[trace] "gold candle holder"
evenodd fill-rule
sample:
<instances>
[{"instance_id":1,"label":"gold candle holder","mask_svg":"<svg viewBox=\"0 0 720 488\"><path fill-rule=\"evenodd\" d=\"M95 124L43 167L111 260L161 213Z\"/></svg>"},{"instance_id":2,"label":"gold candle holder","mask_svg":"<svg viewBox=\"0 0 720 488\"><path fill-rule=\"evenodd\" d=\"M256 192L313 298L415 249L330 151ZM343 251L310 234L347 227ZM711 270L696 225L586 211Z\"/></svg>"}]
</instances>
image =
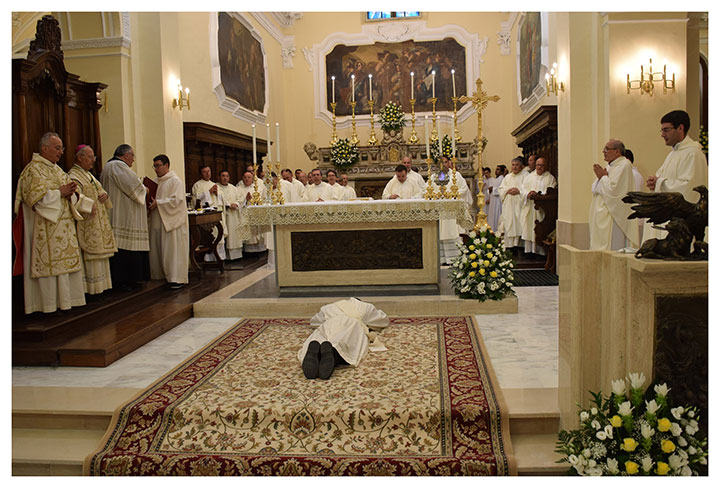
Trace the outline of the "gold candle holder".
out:
<instances>
[{"instance_id":1,"label":"gold candle holder","mask_svg":"<svg viewBox=\"0 0 720 488\"><path fill-rule=\"evenodd\" d=\"M261 201L260 194L258 190L257 164L254 167L254 189L250 202L251 205L260 205Z\"/></svg>"},{"instance_id":2,"label":"gold candle holder","mask_svg":"<svg viewBox=\"0 0 720 488\"><path fill-rule=\"evenodd\" d=\"M337 103L335 102L331 102L332 116L332 132L331 145L335 144L338 140L338 136L336 130L336 109Z\"/></svg>"},{"instance_id":3,"label":"gold candle holder","mask_svg":"<svg viewBox=\"0 0 720 488\"><path fill-rule=\"evenodd\" d=\"M369 99L370 117L370 123L371 127L370 132L370 136L368 142L371 146L379 144L374 130L374 115L373 111L374 101Z\"/></svg>"},{"instance_id":4,"label":"gold candle holder","mask_svg":"<svg viewBox=\"0 0 720 488\"><path fill-rule=\"evenodd\" d=\"M454 138L456 142L457 143L463 142L462 141L462 137L459 132L457 124L457 103L459 99L458 97L452 97L453 104L454 118Z\"/></svg>"},{"instance_id":5,"label":"gold candle holder","mask_svg":"<svg viewBox=\"0 0 720 488\"><path fill-rule=\"evenodd\" d=\"M423 197L426 200L435 200L435 195L433 187L432 179L432 175L431 168L432 160L428 154L428 159L426 160L428 165L428 174L426 188Z\"/></svg>"},{"instance_id":6,"label":"gold candle holder","mask_svg":"<svg viewBox=\"0 0 720 488\"><path fill-rule=\"evenodd\" d=\"M356 126L355 113L356 101L349 102L351 103L350 104L352 109L352 133L350 141L354 144L357 144L359 141L356 130Z\"/></svg>"},{"instance_id":7,"label":"gold candle holder","mask_svg":"<svg viewBox=\"0 0 720 488\"><path fill-rule=\"evenodd\" d=\"M281 174L281 166L279 161L276 161L276 165L278 178L277 192L277 196L274 200L274 202L280 205L284 205L285 203L284 197L281 191L281 183L282 179Z\"/></svg>"},{"instance_id":8,"label":"gold candle holder","mask_svg":"<svg viewBox=\"0 0 720 488\"><path fill-rule=\"evenodd\" d=\"M453 199L458 199L459 197L457 182L456 175L457 171L456 170L456 166L457 158L453 155L452 162L452 184L450 188L449 197Z\"/></svg>"},{"instance_id":9,"label":"gold candle holder","mask_svg":"<svg viewBox=\"0 0 720 488\"><path fill-rule=\"evenodd\" d=\"M410 99L411 113L411 123L412 125L411 134L407 142L410 144L417 144L419 141L416 131L415 126L415 113L414 108L416 99Z\"/></svg>"},{"instance_id":10,"label":"gold candle holder","mask_svg":"<svg viewBox=\"0 0 720 488\"><path fill-rule=\"evenodd\" d=\"M437 123L436 106L437 98L434 97L429 99L432 104L432 122L431 141L439 140L438 139Z\"/></svg>"}]
</instances>

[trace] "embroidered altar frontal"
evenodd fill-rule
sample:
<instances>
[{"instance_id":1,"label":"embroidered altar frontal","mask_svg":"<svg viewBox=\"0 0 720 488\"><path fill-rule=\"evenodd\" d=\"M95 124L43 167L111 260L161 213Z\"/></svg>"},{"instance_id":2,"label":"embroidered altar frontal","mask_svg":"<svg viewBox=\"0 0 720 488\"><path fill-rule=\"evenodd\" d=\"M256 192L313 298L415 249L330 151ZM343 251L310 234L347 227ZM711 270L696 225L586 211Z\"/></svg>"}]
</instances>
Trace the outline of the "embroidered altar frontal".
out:
<instances>
[{"instance_id":1,"label":"embroidered altar frontal","mask_svg":"<svg viewBox=\"0 0 720 488\"><path fill-rule=\"evenodd\" d=\"M389 351L369 353L357 368L338 366L329 380L305 380L296 354L311 330L307 319L246 319L118 410L98 450L85 461L85 474L99 475L515 475L507 415L479 336L470 317L422 317L418 318L394 318L381 336Z\"/></svg>"}]
</instances>

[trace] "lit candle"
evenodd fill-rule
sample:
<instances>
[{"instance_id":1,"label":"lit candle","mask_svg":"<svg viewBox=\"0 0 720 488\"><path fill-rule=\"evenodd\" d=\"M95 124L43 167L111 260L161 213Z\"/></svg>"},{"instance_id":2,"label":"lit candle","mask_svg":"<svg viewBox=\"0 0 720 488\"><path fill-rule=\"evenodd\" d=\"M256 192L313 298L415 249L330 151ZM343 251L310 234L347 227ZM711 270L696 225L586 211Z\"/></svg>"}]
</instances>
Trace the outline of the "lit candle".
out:
<instances>
[{"instance_id":1,"label":"lit candle","mask_svg":"<svg viewBox=\"0 0 720 488\"><path fill-rule=\"evenodd\" d=\"M412 72L410 73L411 79L411 99L414 99L414 72Z\"/></svg>"},{"instance_id":2,"label":"lit candle","mask_svg":"<svg viewBox=\"0 0 720 488\"><path fill-rule=\"evenodd\" d=\"M352 102L355 102L355 74L351 75L351 97Z\"/></svg>"},{"instance_id":3,"label":"lit candle","mask_svg":"<svg viewBox=\"0 0 720 488\"><path fill-rule=\"evenodd\" d=\"M425 115L425 129L426 149L427 157L429 160L430 156L430 145L429 126L428 117L429 116Z\"/></svg>"},{"instance_id":4,"label":"lit candle","mask_svg":"<svg viewBox=\"0 0 720 488\"><path fill-rule=\"evenodd\" d=\"M270 127L269 123L266 124L267 134L267 161L268 165L272 160L271 155L271 144L270 131Z\"/></svg>"},{"instance_id":5,"label":"lit candle","mask_svg":"<svg viewBox=\"0 0 720 488\"><path fill-rule=\"evenodd\" d=\"M433 69L432 74L432 98L435 98L435 72Z\"/></svg>"},{"instance_id":6,"label":"lit candle","mask_svg":"<svg viewBox=\"0 0 720 488\"><path fill-rule=\"evenodd\" d=\"M453 96L454 97L456 97L456 93L455 76L455 70L453 69L451 70L452 78Z\"/></svg>"},{"instance_id":7,"label":"lit candle","mask_svg":"<svg viewBox=\"0 0 720 488\"><path fill-rule=\"evenodd\" d=\"M455 152L456 148L455 143L455 138L452 134L451 136L452 146L452 156L455 156ZM452 117L453 119L453 128L454 126L455 120L455 116L454 113Z\"/></svg>"},{"instance_id":8,"label":"lit candle","mask_svg":"<svg viewBox=\"0 0 720 488\"><path fill-rule=\"evenodd\" d=\"M279 123L276 123L276 161L280 163L280 134Z\"/></svg>"},{"instance_id":9,"label":"lit candle","mask_svg":"<svg viewBox=\"0 0 720 488\"><path fill-rule=\"evenodd\" d=\"M253 155L253 164L254 168L257 163L257 157L256 136L256 126L254 123L252 126L252 135Z\"/></svg>"},{"instance_id":10,"label":"lit candle","mask_svg":"<svg viewBox=\"0 0 720 488\"><path fill-rule=\"evenodd\" d=\"M335 76L333 76L331 77L332 83L332 103L335 103Z\"/></svg>"},{"instance_id":11,"label":"lit candle","mask_svg":"<svg viewBox=\"0 0 720 488\"><path fill-rule=\"evenodd\" d=\"M368 75L369 81L369 100L371 101L373 100L372 81L372 74L370 74Z\"/></svg>"}]
</instances>

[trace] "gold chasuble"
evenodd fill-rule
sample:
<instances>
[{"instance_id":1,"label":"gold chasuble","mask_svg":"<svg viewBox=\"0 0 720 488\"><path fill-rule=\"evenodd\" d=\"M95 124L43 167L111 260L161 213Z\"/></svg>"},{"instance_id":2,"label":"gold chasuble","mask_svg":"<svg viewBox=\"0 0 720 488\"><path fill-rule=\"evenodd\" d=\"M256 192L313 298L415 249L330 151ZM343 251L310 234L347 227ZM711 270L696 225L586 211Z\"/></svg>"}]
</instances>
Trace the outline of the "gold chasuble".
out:
<instances>
[{"instance_id":1,"label":"gold chasuble","mask_svg":"<svg viewBox=\"0 0 720 488\"><path fill-rule=\"evenodd\" d=\"M86 260L109 258L117 251L115 240L109 220L108 209L113 207L109 197L103 204L98 201L99 196L107 193L97 179L88 171L75 164L69 172L70 178L78 183L79 191L96 202L95 216L90 215L77 223L77 235L79 246L83 250Z\"/></svg>"}]
</instances>

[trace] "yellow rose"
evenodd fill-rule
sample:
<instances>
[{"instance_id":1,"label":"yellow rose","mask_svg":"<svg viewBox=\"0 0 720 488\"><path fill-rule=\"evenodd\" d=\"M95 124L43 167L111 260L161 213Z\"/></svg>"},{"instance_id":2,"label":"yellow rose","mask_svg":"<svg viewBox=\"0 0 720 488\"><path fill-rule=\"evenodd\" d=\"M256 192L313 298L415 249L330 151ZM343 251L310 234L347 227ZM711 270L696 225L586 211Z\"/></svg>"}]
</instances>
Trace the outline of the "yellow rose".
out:
<instances>
[{"instance_id":1,"label":"yellow rose","mask_svg":"<svg viewBox=\"0 0 720 488\"><path fill-rule=\"evenodd\" d=\"M614 415L610 420L610 424L614 427L618 428L621 427L622 423L622 420L620 416L616 415Z\"/></svg>"},{"instance_id":2,"label":"yellow rose","mask_svg":"<svg viewBox=\"0 0 720 488\"><path fill-rule=\"evenodd\" d=\"M472 278L473 277L477 274L476 273L475 271L470 271L468 274L468 276Z\"/></svg>"},{"instance_id":3,"label":"yellow rose","mask_svg":"<svg viewBox=\"0 0 720 488\"><path fill-rule=\"evenodd\" d=\"M674 451L676 446L674 444L671 440L663 440L661 444L661 448L663 452L668 453L670 453Z\"/></svg>"},{"instance_id":4,"label":"yellow rose","mask_svg":"<svg viewBox=\"0 0 720 488\"><path fill-rule=\"evenodd\" d=\"M483 265L487 267L488 266L490 265L490 262L486 260L483 263Z\"/></svg>"},{"instance_id":5,"label":"yellow rose","mask_svg":"<svg viewBox=\"0 0 720 488\"><path fill-rule=\"evenodd\" d=\"M486 271L484 268L480 268L479 271L480 275L485 275Z\"/></svg>"},{"instance_id":6,"label":"yellow rose","mask_svg":"<svg viewBox=\"0 0 720 488\"><path fill-rule=\"evenodd\" d=\"M490 275L492 278L496 278L497 277L497 273L496 271L492 271L491 270Z\"/></svg>"},{"instance_id":7,"label":"yellow rose","mask_svg":"<svg viewBox=\"0 0 720 488\"><path fill-rule=\"evenodd\" d=\"M471 266L474 268L477 268L478 267L478 263L476 261L472 261L474 262L471 262Z\"/></svg>"},{"instance_id":8,"label":"yellow rose","mask_svg":"<svg viewBox=\"0 0 720 488\"><path fill-rule=\"evenodd\" d=\"M472 260L476 259L477 255L476 257L476 254L473 253L469 255L469 259Z\"/></svg>"},{"instance_id":9,"label":"yellow rose","mask_svg":"<svg viewBox=\"0 0 720 488\"><path fill-rule=\"evenodd\" d=\"M488 243L486 246L487 249L492 249L492 244Z\"/></svg>"},{"instance_id":10,"label":"yellow rose","mask_svg":"<svg viewBox=\"0 0 720 488\"><path fill-rule=\"evenodd\" d=\"M632 461L626 461L625 464L625 468L627 473L632 475L637 473L639 468L638 464Z\"/></svg>"},{"instance_id":11,"label":"yellow rose","mask_svg":"<svg viewBox=\"0 0 720 488\"><path fill-rule=\"evenodd\" d=\"M470 245L469 248L470 252L471 251L475 250L475 246L474 245Z\"/></svg>"},{"instance_id":12,"label":"yellow rose","mask_svg":"<svg viewBox=\"0 0 720 488\"><path fill-rule=\"evenodd\" d=\"M668 464L664 462L659 461L657 464L656 473L661 476L665 475L669 472L670 468Z\"/></svg>"},{"instance_id":13,"label":"yellow rose","mask_svg":"<svg viewBox=\"0 0 720 488\"><path fill-rule=\"evenodd\" d=\"M638 445L637 441L636 441L632 438L625 438L623 441L622 449L628 452L633 452L636 448Z\"/></svg>"},{"instance_id":14,"label":"yellow rose","mask_svg":"<svg viewBox=\"0 0 720 488\"><path fill-rule=\"evenodd\" d=\"M493 257L492 253L489 253L489 251L486 255L487 258L490 259Z\"/></svg>"},{"instance_id":15,"label":"yellow rose","mask_svg":"<svg viewBox=\"0 0 720 488\"><path fill-rule=\"evenodd\" d=\"M671 429L671 424L670 420L666 418L663 418L658 420L658 430L661 432L666 432Z\"/></svg>"}]
</instances>

